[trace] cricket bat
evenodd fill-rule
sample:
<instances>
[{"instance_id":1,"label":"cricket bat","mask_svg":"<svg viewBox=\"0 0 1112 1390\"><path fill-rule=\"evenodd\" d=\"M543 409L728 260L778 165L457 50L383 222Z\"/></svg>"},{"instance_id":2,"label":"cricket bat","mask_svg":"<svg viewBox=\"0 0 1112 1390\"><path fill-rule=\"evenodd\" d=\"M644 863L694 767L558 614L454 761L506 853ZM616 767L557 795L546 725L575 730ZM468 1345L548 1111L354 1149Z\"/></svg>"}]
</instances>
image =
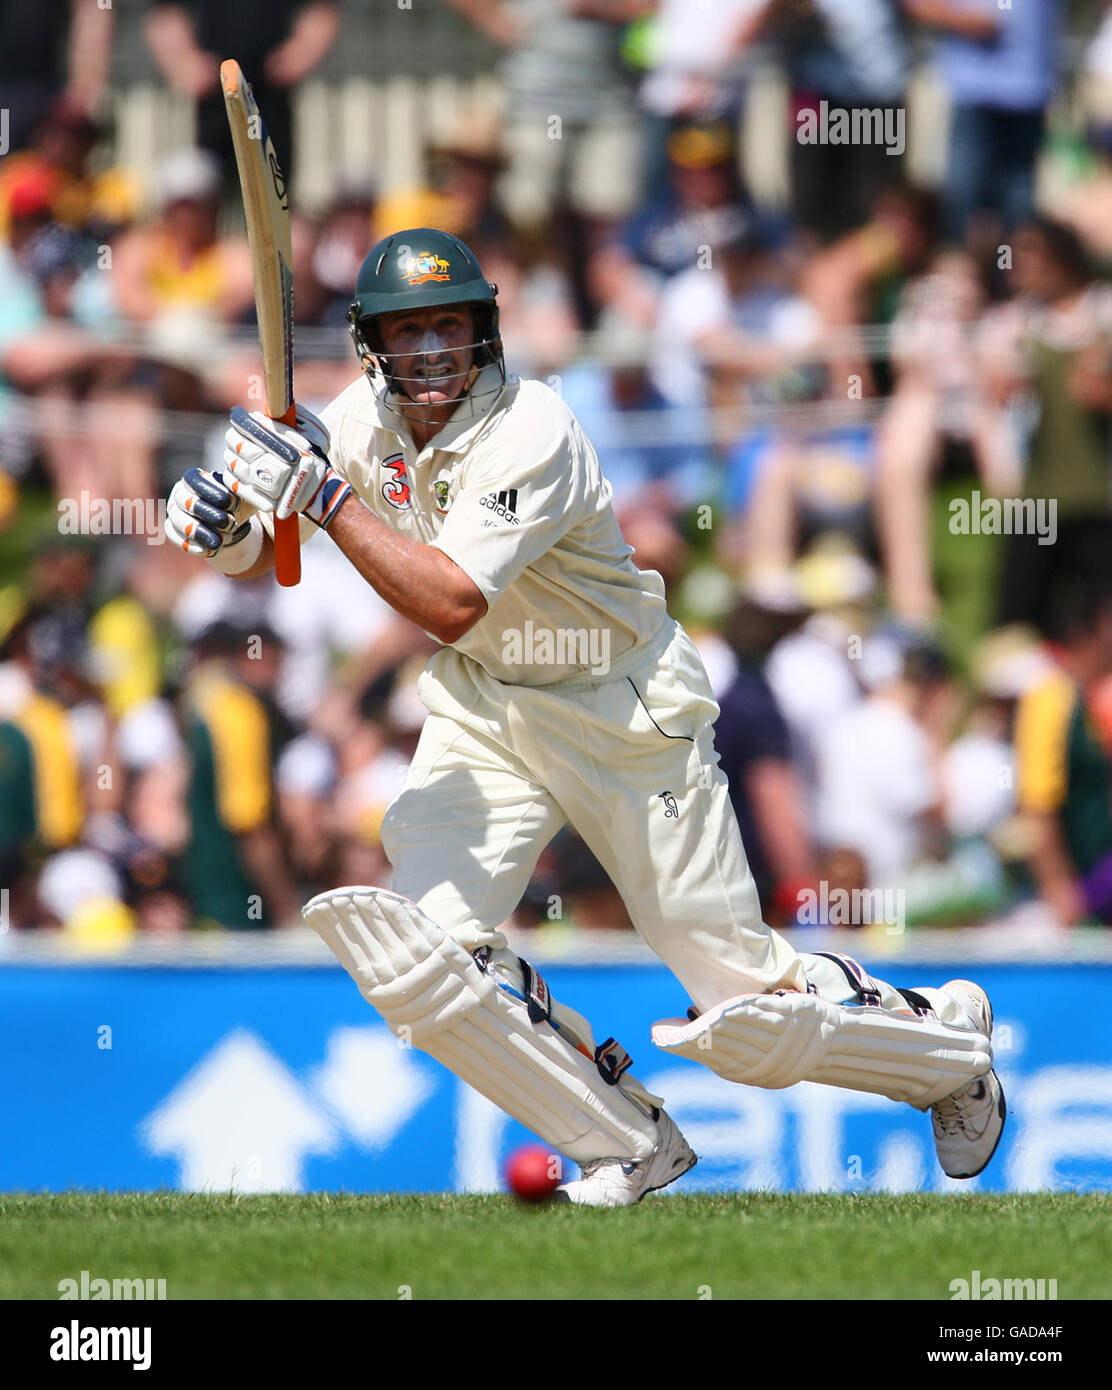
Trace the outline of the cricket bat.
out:
<instances>
[{"instance_id":1,"label":"cricket bat","mask_svg":"<svg viewBox=\"0 0 1112 1390\"><path fill-rule=\"evenodd\" d=\"M231 58L222 63L219 75L232 136L252 259L259 338L262 352L267 416L295 425L293 378L293 286L291 236L286 181L250 88L237 61ZM294 586L300 581L299 517L295 515L281 520L274 518L275 570L279 585Z\"/></svg>"}]
</instances>

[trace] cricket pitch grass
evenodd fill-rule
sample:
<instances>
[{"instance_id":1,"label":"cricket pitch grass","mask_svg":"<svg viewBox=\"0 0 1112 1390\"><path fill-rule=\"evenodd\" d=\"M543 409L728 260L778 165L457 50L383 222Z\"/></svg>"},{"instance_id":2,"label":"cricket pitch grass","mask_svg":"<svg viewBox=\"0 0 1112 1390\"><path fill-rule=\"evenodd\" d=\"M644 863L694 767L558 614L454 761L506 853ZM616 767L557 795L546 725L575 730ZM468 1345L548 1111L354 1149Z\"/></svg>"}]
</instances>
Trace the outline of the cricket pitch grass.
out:
<instances>
[{"instance_id":1,"label":"cricket pitch grass","mask_svg":"<svg viewBox=\"0 0 1112 1390\"><path fill-rule=\"evenodd\" d=\"M58 1299L60 1281L90 1270L91 1278L164 1278L169 1299L748 1299L951 1299L950 1282L980 1270L982 1278L1055 1278L1060 1300L1112 1298L1109 1222L1112 1197L1098 1194L950 1195L821 1195L739 1194L652 1197L632 1209L594 1210L548 1205L532 1209L507 1196L315 1194L261 1196L99 1193L0 1196L0 1298Z\"/></svg>"}]
</instances>

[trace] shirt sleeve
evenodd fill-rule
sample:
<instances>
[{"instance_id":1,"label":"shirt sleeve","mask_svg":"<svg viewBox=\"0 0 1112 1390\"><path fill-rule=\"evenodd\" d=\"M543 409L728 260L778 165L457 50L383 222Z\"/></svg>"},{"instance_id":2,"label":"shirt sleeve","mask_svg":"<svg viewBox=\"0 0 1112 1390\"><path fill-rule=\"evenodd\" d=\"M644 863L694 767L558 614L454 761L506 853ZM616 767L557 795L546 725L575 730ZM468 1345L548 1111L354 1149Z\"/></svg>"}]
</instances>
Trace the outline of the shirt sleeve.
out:
<instances>
[{"instance_id":1,"label":"shirt sleeve","mask_svg":"<svg viewBox=\"0 0 1112 1390\"><path fill-rule=\"evenodd\" d=\"M594 453L575 420L558 399L539 401L535 413L523 398L520 420L504 417L478 445L461 472L461 485L437 539L432 542L471 578L491 606L528 566L552 548L587 512L592 492L601 486L601 476Z\"/></svg>"}]
</instances>

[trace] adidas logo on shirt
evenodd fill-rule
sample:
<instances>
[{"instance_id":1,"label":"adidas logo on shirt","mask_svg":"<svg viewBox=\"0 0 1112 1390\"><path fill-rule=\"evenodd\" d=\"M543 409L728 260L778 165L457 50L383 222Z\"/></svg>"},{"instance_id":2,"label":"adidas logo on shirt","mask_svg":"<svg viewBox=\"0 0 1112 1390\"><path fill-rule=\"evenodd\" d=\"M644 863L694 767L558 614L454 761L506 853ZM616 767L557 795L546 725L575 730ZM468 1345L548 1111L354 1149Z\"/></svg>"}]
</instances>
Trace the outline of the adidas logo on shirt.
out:
<instances>
[{"instance_id":1,"label":"adidas logo on shirt","mask_svg":"<svg viewBox=\"0 0 1112 1390\"><path fill-rule=\"evenodd\" d=\"M518 489L514 488L490 493L479 498L481 505L492 510L495 515L515 525L521 524L516 512Z\"/></svg>"}]
</instances>

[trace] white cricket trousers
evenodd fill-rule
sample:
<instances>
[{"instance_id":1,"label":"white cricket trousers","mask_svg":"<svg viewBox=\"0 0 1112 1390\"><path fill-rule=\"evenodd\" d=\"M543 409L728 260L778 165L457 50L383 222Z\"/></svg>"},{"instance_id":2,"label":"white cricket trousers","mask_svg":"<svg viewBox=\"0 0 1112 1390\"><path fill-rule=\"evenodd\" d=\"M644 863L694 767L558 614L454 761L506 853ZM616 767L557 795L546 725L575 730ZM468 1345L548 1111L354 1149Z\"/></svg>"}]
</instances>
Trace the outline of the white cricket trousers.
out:
<instances>
[{"instance_id":1,"label":"white cricket trousers","mask_svg":"<svg viewBox=\"0 0 1112 1390\"><path fill-rule=\"evenodd\" d=\"M842 970L824 957L803 956L765 923L712 737L718 709L698 652L686 631L669 619L653 643L615 663L601 680L544 688L507 685L447 646L433 656L420 679L417 692L429 711L405 785L383 820L383 844L394 869L393 890L415 902L466 949L507 947L499 927L517 907L543 849L566 821L580 834L618 888L637 932L684 986L699 1013L741 994L813 985L837 1003L852 997ZM950 997L928 989L923 992L946 1022L966 1023ZM885 1007L907 1009L906 1000L877 981Z\"/></svg>"}]
</instances>

